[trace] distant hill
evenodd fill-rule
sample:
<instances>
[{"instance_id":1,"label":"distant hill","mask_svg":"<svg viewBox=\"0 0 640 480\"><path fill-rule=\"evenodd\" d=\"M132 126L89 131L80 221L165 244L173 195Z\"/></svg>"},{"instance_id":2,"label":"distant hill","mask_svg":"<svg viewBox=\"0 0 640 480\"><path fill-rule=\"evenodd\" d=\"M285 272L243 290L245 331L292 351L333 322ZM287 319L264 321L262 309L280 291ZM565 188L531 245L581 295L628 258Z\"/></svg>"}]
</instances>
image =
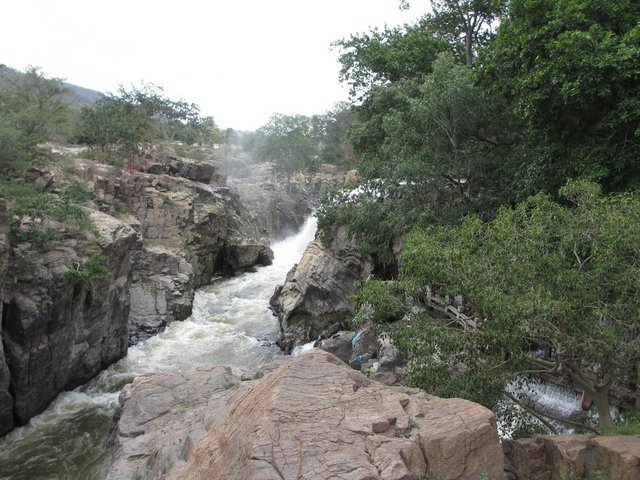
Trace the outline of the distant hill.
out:
<instances>
[{"instance_id":1,"label":"distant hill","mask_svg":"<svg viewBox=\"0 0 640 480\"><path fill-rule=\"evenodd\" d=\"M64 81L64 86L70 90L70 94L73 98L71 101L76 100L81 103L93 103L100 99L104 94L100 92L65 82Z\"/></svg>"},{"instance_id":2,"label":"distant hill","mask_svg":"<svg viewBox=\"0 0 640 480\"><path fill-rule=\"evenodd\" d=\"M65 100L69 101L70 103L80 105L93 103L100 99L104 94L100 92L65 82L63 82L64 86L70 91L65 96ZM0 72L14 78L24 74L24 73L5 65L0 64ZM0 78L0 86L2 83L2 78ZM46 71L42 73L46 75Z\"/></svg>"}]
</instances>

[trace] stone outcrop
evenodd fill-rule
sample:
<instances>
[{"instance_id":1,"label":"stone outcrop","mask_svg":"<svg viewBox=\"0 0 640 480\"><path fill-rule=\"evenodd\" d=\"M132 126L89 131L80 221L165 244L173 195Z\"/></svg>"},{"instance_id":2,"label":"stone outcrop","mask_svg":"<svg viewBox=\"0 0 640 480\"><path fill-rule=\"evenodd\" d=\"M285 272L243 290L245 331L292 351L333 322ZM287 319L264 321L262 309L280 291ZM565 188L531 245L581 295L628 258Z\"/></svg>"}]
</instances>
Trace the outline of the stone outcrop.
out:
<instances>
[{"instance_id":1,"label":"stone outcrop","mask_svg":"<svg viewBox=\"0 0 640 480\"><path fill-rule=\"evenodd\" d=\"M89 380L100 371L126 354L128 342L129 289L132 277L131 256L140 249L141 239L132 227L100 212L92 211L90 217L97 233L97 240L90 233L77 233L53 244L49 250L42 252L36 250L28 243L21 243L12 248L10 255L11 275L5 280L3 301L2 334L5 353L10 371L10 391L13 398L13 416L19 425L43 410L60 391L73 388ZM77 269L95 253L106 255L108 273L103 277L92 278L86 283L74 283L64 275L69 269Z\"/></svg>"},{"instance_id":2,"label":"stone outcrop","mask_svg":"<svg viewBox=\"0 0 640 480\"><path fill-rule=\"evenodd\" d=\"M354 243L348 237L345 227L341 227L333 233L331 244L327 246L317 237L307 248L301 260L288 274L284 285L277 288L270 302L272 307L279 318L282 332L278 343L286 353L290 353L295 346L314 340L327 328L342 321L351 313L354 306L349 297L354 293L360 281L367 278L373 270L372 262L360 256Z\"/></svg>"},{"instance_id":3,"label":"stone outcrop","mask_svg":"<svg viewBox=\"0 0 640 480\"><path fill-rule=\"evenodd\" d=\"M640 436L559 435L561 436L539 436L529 439L502 442L507 461L506 466L508 480L557 480L569 478L632 480L640 478Z\"/></svg>"},{"instance_id":4,"label":"stone outcrop","mask_svg":"<svg viewBox=\"0 0 640 480\"><path fill-rule=\"evenodd\" d=\"M136 171L127 171L111 166L85 162L78 165L74 173L86 182L102 209L130 224L139 231L144 241L142 252L135 257L135 271L131 290L130 343L134 344L159 332L169 323L187 318L190 314L195 289L210 282L214 273L233 274L271 263L272 255L264 237L260 237L238 195L225 186L225 179L212 164L192 162L167 154L163 160L142 162Z\"/></svg>"},{"instance_id":5,"label":"stone outcrop","mask_svg":"<svg viewBox=\"0 0 640 480\"><path fill-rule=\"evenodd\" d=\"M272 254L264 238L257 237L237 194L225 186L225 179L214 165L163 154L160 159L139 159L123 168L78 159L63 170L58 165L51 171L31 170L28 177L39 190L56 195L62 193L66 182L80 181L93 198L84 205L98 233L97 239L89 232L78 232L50 219L46 220L59 236L39 250L27 239L9 247L6 239L7 223L6 204L0 204L0 284L2 341L0 345L0 435L42 411L59 392L82 384L125 355L129 344L143 340L163 329L170 322L184 319L190 315L195 288L210 282L215 272L232 274L271 262ZM79 269L95 253L106 255L108 274L103 278L74 282L66 274L71 269Z\"/></svg>"},{"instance_id":6,"label":"stone outcrop","mask_svg":"<svg viewBox=\"0 0 640 480\"><path fill-rule=\"evenodd\" d=\"M9 369L6 363L2 341L0 341L0 436L9 431L13 426L13 398L10 393L10 374ZM8 225L6 202L4 199L0 199L0 340L1 340L4 294L4 285L7 274L9 252L9 248L7 235L9 230Z\"/></svg>"},{"instance_id":7,"label":"stone outcrop","mask_svg":"<svg viewBox=\"0 0 640 480\"><path fill-rule=\"evenodd\" d=\"M189 373L158 374L137 379L121 394L122 414L118 426L118 441L109 479L151 478L210 479L382 479L389 480L433 478L450 479L503 478L503 455L499 445L493 413L481 406L461 399L443 400L416 389L384 386L351 369L331 354L316 350L294 358L289 358L260 379L239 383L226 368L209 366Z\"/></svg>"},{"instance_id":8,"label":"stone outcrop","mask_svg":"<svg viewBox=\"0 0 640 480\"><path fill-rule=\"evenodd\" d=\"M287 177L279 177L275 175L271 164L259 164L249 165L239 160L229 160L223 164L222 170L229 175L227 184L238 192L243 205L247 208L248 216L255 227L257 235L276 236L295 230L301 226L312 211L319 206L320 200L329 189L343 184L345 175L332 165L323 165L314 173L297 173Z\"/></svg>"}]
</instances>

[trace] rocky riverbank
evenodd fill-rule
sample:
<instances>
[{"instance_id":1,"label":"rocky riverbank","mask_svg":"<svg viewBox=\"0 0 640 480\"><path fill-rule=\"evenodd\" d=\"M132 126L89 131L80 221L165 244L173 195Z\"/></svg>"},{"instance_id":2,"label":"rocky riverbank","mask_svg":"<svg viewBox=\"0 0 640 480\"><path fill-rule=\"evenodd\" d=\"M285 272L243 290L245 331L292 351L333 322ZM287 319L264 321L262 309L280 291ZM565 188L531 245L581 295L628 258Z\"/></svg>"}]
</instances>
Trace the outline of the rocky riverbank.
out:
<instances>
[{"instance_id":1,"label":"rocky riverbank","mask_svg":"<svg viewBox=\"0 0 640 480\"><path fill-rule=\"evenodd\" d=\"M314 351L295 358L291 357L257 372L253 380L241 381L223 367L204 367L189 373L159 374L138 379L121 394L123 408L118 430L117 451L108 479L152 478L227 479L320 479L324 478L365 479L447 478L451 479L502 478L503 456L499 445L494 415L484 407L459 399L444 400L415 389L384 386L351 369L330 353Z\"/></svg>"},{"instance_id":2,"label":"rocky riverbank","mask_svg":"<svg viewBox=\"0 0 640 480\"><path fill-rule=\"evenodd\" d=\"M195 161L178 157L172 151L164 151L153 158L139 158L125 169L81 158L68 159L66 165L55 165L49 170L34 170L29 176L37 187L57 198L71 182L79 183L91 198L83 206L94 227L87 231L71 231L61 224L53 224L59 237L38 249L29 241L13 239L9 244L6 202L0 201L0 288L2 311L2 336L0 362L0 435L43 411L59 392L80 385L126 354L128 346L159 332L170 322L186 319L190 315L195 289L208 283L215 274L236 274L271 262L272 252L268 246L269 238L284 225L299 225L299 216L287 220L288 211L280 211L280 222L261 224L255 220L265 212L244 204L241 189L227 185L227 179L211 161ZM299 196L287 199L288 204L305 205L306 213L319 199L316 194L330 186L317 187L335 179L325 176L316 181L302 177L278 187L278 198L284 198L286 193ZM84 282L72 282L67 272L80 269L96 255L104 255L105 274ZM258 184L275 184L266 169L264 175ZM304 189L297 185L315 185L314 190Z\"/></svg>"}]
</instances>

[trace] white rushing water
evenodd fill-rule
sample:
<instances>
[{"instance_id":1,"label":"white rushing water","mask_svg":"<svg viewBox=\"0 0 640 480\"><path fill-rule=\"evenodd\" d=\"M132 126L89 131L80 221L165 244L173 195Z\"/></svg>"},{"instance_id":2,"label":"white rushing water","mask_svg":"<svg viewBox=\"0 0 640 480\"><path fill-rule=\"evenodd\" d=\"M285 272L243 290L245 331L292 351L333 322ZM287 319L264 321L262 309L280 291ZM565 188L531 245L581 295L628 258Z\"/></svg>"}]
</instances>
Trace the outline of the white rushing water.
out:
<instances>
[{"instance_id":1,"label":"white rushing water","mask_svg":"<svg viewBox=\"0 0 640 480\"><path fill-rule=\"evenodd\" d=\"M277 285L283 283L287 272L301 257L304 250L316 232L316 221L312 216L298 233L272 245L274 260L272 265L229 279L219 279L196 292L192 316L182 322L174 322L162 333L129 349L127 357L108 368L86 385L73 391L61 393L47 410L0 440L0 479L74 479L83 480L104 478L111 454L108 443L118 405L118 395L123 386L138 375L160 371L175 371L192 369L202 364L213 363L229 365L238 370L249 370L259 367L281 353L273 343L279 332L277 320L268 308L268 301Z\"/></svg>"}]
</instances>

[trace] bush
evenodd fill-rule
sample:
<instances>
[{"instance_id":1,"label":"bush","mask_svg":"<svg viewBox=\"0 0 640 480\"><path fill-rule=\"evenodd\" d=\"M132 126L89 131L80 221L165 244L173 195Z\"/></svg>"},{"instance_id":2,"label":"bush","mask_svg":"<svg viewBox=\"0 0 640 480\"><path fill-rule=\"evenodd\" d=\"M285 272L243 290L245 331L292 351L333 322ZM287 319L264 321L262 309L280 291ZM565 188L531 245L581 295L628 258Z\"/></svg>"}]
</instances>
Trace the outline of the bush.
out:
<instances>
[{"instance_id":1,"label":"bush","mask_svg":"<svg viewBox=\"0 0 640 480\"><path fill-rule=\"evenodd\" d=\"M73 268L68 270L64 273L64 278L71 284L75 286L93 287L93 279L101 278L105 276L109 273L108 262L108 257L101 253L93 253L86 262L74 269Z\"/></svg>"}]
</instances>

